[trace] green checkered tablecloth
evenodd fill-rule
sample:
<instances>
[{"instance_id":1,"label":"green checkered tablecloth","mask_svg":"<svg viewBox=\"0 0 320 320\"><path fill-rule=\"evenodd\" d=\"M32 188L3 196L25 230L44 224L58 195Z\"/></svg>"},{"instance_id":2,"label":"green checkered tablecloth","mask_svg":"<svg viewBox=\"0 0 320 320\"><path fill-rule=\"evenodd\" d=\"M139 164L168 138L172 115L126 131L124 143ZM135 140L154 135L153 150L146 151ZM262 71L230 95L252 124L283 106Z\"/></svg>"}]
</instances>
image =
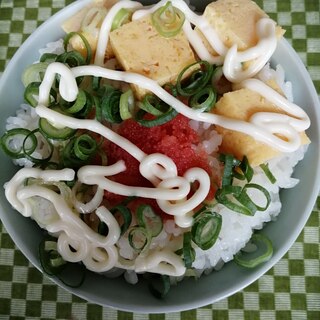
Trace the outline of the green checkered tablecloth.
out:
<instances>
[{"instance_id":1,"label":"green checkered tablecloth","mask_svg":"<svg viewBox=\"0 0 320 320\"><path fill-rule=\"evenodd\" d=\"M320 241L319 237L320 221L320 197L317 203L306 226L288 253L268 272L258 280L242 291L217 303L195 310L178 313L151 315L146 315L123 312L89 303L73 295L58 287L31 265L16 247L0 222L0 319L138 319L185 319L219 319L315 319L320 319ZM286 36L295 48L308 69L320 95L320 31L319 0L257 0L258 4L274 19L287 30ZM56 12L73 0L0 0L0 75L15 52L32 31Z\"/></svg>"}]
</instances>

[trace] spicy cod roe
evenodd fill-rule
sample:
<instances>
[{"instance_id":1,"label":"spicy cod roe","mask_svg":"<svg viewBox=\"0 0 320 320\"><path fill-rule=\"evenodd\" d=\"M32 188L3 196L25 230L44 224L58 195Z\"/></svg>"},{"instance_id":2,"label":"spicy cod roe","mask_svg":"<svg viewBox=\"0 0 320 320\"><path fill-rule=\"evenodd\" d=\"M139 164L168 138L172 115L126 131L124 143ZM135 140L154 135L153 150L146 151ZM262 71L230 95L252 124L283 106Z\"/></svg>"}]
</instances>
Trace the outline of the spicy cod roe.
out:
<instances>
[{"instance_id":1,"label":"spicy cod roe","mask_svg":"<svg viewBox=\"0 0 320 320\"><path fill-rule=\"evenodd\" d=\"M209 164L208 155L203 148L199 147L200 143L200 138L197 132L189 126L189 121L191 120L180 114L172 120L162 125L149 128L143 126L131 119L124 121L119 127L117 131L120 135L128 139L147 154L158 153L165 154L173 160L177 167L178 175L182 176L189 168L198 167L204 169L211 177L216 176ZM109 143L106 147L106 153L108 157L108 165L113 164L119 160L123 160L126 166L126 170L114 176L113 179L119 183L134 186L152 187L151 183L140 174L139 169L139 162L126 151L113 143ZM122 200L124 197L105 191L105 197L111 204L115 204ZM215 192L215 183L212 179L212 185L206 200L212 200ZM157 206L155 201L151 200L153 206L156 211L161 211Z\"/></svg>"}]
</instances>

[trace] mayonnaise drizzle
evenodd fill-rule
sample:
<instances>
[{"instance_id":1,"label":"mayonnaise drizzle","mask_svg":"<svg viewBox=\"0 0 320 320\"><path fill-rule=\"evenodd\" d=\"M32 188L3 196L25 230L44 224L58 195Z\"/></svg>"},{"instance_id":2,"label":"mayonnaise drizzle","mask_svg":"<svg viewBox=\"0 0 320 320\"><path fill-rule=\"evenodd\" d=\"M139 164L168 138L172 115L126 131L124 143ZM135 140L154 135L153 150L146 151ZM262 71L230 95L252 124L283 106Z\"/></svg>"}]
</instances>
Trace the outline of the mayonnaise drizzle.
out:
<instances>
[{"instance_id":1,"label":"mayonnaise drizzle","mask_svg":"<svg viewBox=\"0 0 320 320\"><path fill-rule=\"evenodd\" d=\"M24 186L23 183L26 178L36 178L41 179L45 182L51 182L63 180L68 181L73 180L75 172L71 169L55 170L43 170L36 168L23 168L17 172L13 178L8 182L5 188L6 196L11 205L23 215L27 217L32 217L32 203L29 199L37 196L51 202L60 218L45 227L50 232L58 235L58 249L63 258L67 261L74 262L83 261L88 269L97 272L106 271L113 268L118 259L118 253L117 248L113 245L118 241L120 234L120 229L118 224L114 217L106 208L102 207L98 208L96 212L101 221L105 222L109 229L108 235L105 237L100 235L95 232L78 217L72 210L62 195L58 194L52 190L43 186L38 185ZM100 256L94 255L98 248ZM71 251L70 246L75 250Z\"/></svg>"},{"instance_id":2,"label":"mayonnaise drizzle","mask_svg":"<svg viewBox=\"0 0 320 320\"><path fill-rule=\"evenodd\" d=\"M143 6L142 5L141 3L128 0L122 0L118 2L108 11L108 12L104 19L100 29L97 46L94 63L97 65L103 66L104 62L105 54L109 38L109 34L111 30L113 20L120 9L124 8L131 9L136 9Z\"/></svg>"},{"instance_id":3,"label":"mayonnaise drizzle","mask_svg":"<svg viewBox=\"0 0 320 320\"><path fill-rule=\"evenodd\" d=\"M74 205L78 212L83 213L90 213L97 209L98 207L101 203L103 199L104 195L104 189L98 187L95 192L94 195L91 200L85 203L82 202L77 199L77 193L79 186L80 188L81 182L79 181L78 180L72 189L72 193L75 200L74 201Z\"/></svg>"},{"instance_id":4,"label":"mayonnaise drizzle","mask_svg":"<svg viewBox=\"0 0 320 320\"><path fill-rule=\"evenodd\" d=\"M260 112L253 115L248 122L231 119L227 117L193 110L172 96L154 81L141 75L133 73L106 69L100 66L104 66L104 58L113 19L121 8L129 8L136 9L141 7L141 3L125 0L121 0L110 9L101 26L95 59L96 66L84 66L70 69L61 63L52 63L48 67L39 90L39 104L36 110L39 116L47 119L55 125L79 129L86 129L101 135L127 151L140 162L139 170L144 177L153 183L154 188L131 187L117 183L107 178L126 169L122 160L110 166L83 166L78 172L78 182L97 186L97 194L86 204L75 201L78 211L86 213L95 210L101 221L105 222L109 229L108 236L104 237L94 232L75 214L62 196L40 185L23 186L23 182L28 176L49 181L69 181L74 179L74 171L70 169L44 171L33 168L21 168L6 186L6 197L15 209L25 216L32 216L32 206L28 199L37 196L50 201L61 219L45 227L48 231L58 235L58 249L65 260L75 262L81 261L91 270L98 272L107 271L114 267L119 267L142 272L147 271L178 276L184 274L185 268L182 259L169 249L150 251L147 256L138 256L135 261L126 261L120 257L116 245L120 235L120 228L113 216L105 207L99 206L104 189L121 195L146 197L156 199L162 210L173 215L177 225L187 228L192 225L193 209L203 202L209 191L210 179L207 173L199 168L189 169L182 178L177 175L177 168L171 159L161 154L147 155L135 145L95 120L77 119L63 115L47 108L49 101L49 92L57 73L60 75L59 91L64 100L71 102L76 99L78 92L76 77L91 75L134 84L151 91L166 103L174 107L178 112L191 119L214 124L250 135L260 141L286 152L296 151L300 144L299 132L308 128L310 124L309 118L301 108L287 100L260 81L255 79L246 80L260 70L270 58L276 47L275 24L271 19L261 19L257 24L258 44L254 47L238 53L237 46L227 49L205 18L196 14L181 0L171 0L174 5L186 14L186 19L183 29L190 43L200 58L216 64L224 63L223 70L226 77L232 82L237 82L239 87L245 87L257 92L288 114L284 114ZM191 28L191 23L199 29L219 56L212 56L205 47L196 31ZM137 10L132 19L137 19L154 11L168 1L163 0L149 9ZM199 189L187 200L191 182L199 181ZM241 67L241 62L251 61L251 65L245 71ZM278 138L275 134L281 134L285 139Z\"/></svg>"},{"instance_id":5,"label":"mayonnaise drizzle","mask_svg":"<svg viewBox=\"0 0 320 320\"><path fill-rule=\"evenodd\" d=\"M277 43L275 24L275 22L268 18L262 18L257 23L256 27L259 40L257 45L242 52L237 52L237 44L231 47L226 54L223 66L223 72L226 78L231 82L238 82L251 77L258 73L270 59L276 49ZM242 62L251 62L250 66L244 70L242 68Z\"/></svg>"},{"instance_id":6,"label":"mayonnaise drizzle","mask_svg":"<svg viewBox=\"0 0 320 320\"><path fill-rule=\"evenodd\" d=\"M105 207L101 206L97 208L96 213L100 220L106 224L108 228L108 233L106 237L102 236L95 232L74 213L66 201L63 196L43 186L38 185L24 186L24 182L26 178L37 178L49 183L62 180L69 181L74 179L74 172L72 169L52 170L43 170L36 168L21 168L7 184L5 188L6 196L11 205L22 214L27 217L32 217L32 209L33 202L29 200L35 197L40 197L50 202L58 215L59 219L45 226L49 233L57 235L58 250L65 261L78 262L82 261L89 270L96 272L105 272L115 267L119 267L140 272L150 271L175 276L180 276L184 274L185 270L184 264L180 257L173 252L167 249L152 251L150 255L146 256L139 256L136 263L133 261L124 262L119 256L118 249L115 245L120 237L120 227L112 214Z\"/></svg>"},{"instance_id":7,"label":"mayonnaise drizzle","mask_svg":"<svg viewBox=\"0 0 320 320\"><path fill-rule=\"evenodd\" d=\"M211 113L204 113L190 108L166 91L155 81L142 75L123 71L112 70L97 66L82 66L69 69L61 64L58 68L65 68L64 74L69 70L68 79L72 73L74 77L87 76L94 76L106 78L113 80L122 81L138 85L152 92L169 105L173 106L178 112L191 119L218 125L227 129L238 131L252 136L257 140L265 143L283 152L292 152L298 149L300 145L300 136L298 131L292 126L288 120L288 115L277 114L277 123L270 122L268 126L263 125L255 120L259 116L259 112L248 122L227 117ZM88 129L100 133L105 130L109 130L106 138L116 143L124 149L134 146L131 150L133 151L133 156L140 162L144 156L143 152L127 140L119 136L111 130L98 123L93 124L90 120L76 120L69 117L65 117L64 124L69 127L75 128L79 128L80 123L88 122ZM309 119L300 107L296 106L292 109L292 104L284 98L279 100L277 92L270 88L266 91L267 86L260 80L255 80L250 84L250 89L254 91L258 90L267 100L272 99L275 104L280 108L286 111L290 110L290 114L297 118L301 115ZM47 110L40 105L36 110L39 116L47 118L51 122L55 123L55 113L51 110ZM47 81L48 86L42 86L40 89L45 91L48 96L51 87ZM54 72L54 67L46 71L45 77L53 77L49 73ZM280 138L274 134L283 134L286 140ZM248 82L239 83L239 86L243 86L248 85ZM74 86L74 81L70 81L69 86ZM266 90L259 90L262 86ZM299 131L305 130L300 128ZM276 95L276 99L272 98ZM72 90L76 89L75 86ZM64 93L62 92L62 98Z\"/></svg>"}]
</instances>

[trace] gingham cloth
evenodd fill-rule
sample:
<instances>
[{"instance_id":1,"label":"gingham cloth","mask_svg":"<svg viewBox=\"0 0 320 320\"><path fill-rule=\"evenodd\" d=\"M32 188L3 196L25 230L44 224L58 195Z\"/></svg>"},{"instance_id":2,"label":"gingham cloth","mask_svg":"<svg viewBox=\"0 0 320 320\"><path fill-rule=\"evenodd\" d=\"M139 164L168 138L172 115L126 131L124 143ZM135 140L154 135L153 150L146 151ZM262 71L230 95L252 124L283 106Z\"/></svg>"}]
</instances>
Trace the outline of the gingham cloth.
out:
<instances>
[{"instance_id":1,"label":"gingham cloth","mask_svg":"<svg viewBox=\"0 0 320 320\"><path fill-rule=\"evenodd\" d=\"M73 295L58 287L31 265L16 247L1 224L0 228L0 319L106 319L110 320L117 319L183 320L232 319L236 320L247 319L299 319L320 320L320 269L319 265L320 245L319 233L320 217L320 197L317 203L306 226L288 253L270 271L244 290L228 298L214 304L194 310L178 313L147 315L123 312L89 303ZM320 35L319 0L257 0L258 4L274 19L287 30L285 35L296 49L307 68L320 94ZM0 75L17 49L33 30L53 14L71 2L71 0L0 0Z\"/></svg>"}]
</instances>

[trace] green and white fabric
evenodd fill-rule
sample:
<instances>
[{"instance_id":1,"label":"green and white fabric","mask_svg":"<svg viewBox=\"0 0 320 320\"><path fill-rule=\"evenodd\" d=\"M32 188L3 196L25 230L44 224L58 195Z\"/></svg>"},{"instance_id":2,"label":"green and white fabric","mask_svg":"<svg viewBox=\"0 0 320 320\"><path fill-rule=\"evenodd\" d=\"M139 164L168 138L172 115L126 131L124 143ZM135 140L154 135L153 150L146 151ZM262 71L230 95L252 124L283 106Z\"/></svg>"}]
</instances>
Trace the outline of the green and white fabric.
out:
<instances>
[{"instance_id":1,"label":"green and white fabric","mask_svg":"<svg viewBox=\"0 0 320 320\"><path fill-rule=\"evenodd\" d=\"M0 319L106 319L110 320L117 319L183 320L232 319L236 320L247 319L262 319L266 320L277 319L297 319L320 320L320 240L319 236L320 224L320 197L319 197L308 223L291 249L269 272L241 292L219 302L199 309L178 313L146 315L123 312L89 303L73 295L58 287L31 265L16 247L0 222ZM308 70L320 95L320 0L255 0L261 7L286 30L286 37L297 51ZM69 4L73 0L0 0L0 75L12 56L29 34L57 11Z\"/></svg>"}]
</instances>

